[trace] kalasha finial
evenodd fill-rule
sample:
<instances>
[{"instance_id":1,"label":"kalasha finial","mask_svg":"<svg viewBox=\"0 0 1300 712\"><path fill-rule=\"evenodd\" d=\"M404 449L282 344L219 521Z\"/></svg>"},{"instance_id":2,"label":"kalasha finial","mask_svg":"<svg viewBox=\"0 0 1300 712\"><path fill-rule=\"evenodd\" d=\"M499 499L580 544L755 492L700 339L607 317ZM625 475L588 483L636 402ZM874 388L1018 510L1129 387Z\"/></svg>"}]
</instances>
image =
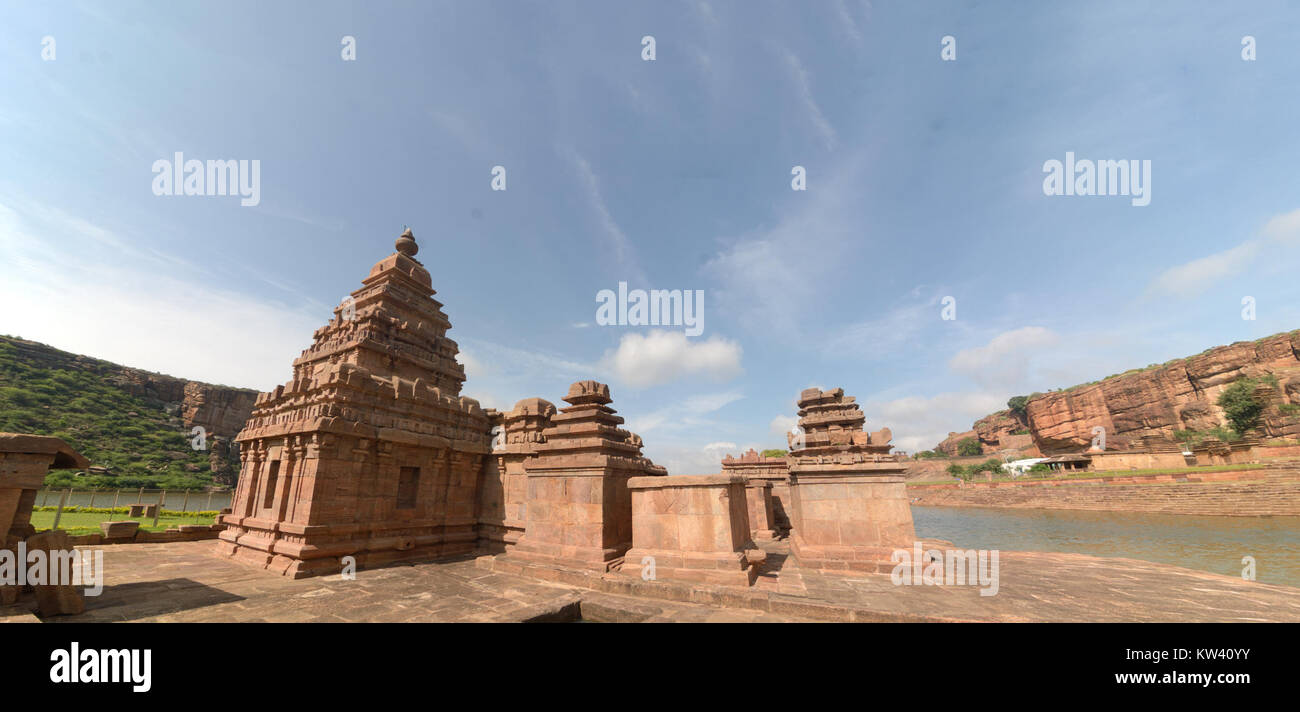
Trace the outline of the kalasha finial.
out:
<instances>
[{"instance_id":1,"label":"kalasha finial","mask_svg":"<svg viewBox=\"0 0 1300 712\"><path fill-rule=\"evenodd\" d=\"M404 230L395 243L396 251L409 257L413 257L418 251L418 246L409 227L404 226Z\"/></svg>"}]
</instances>

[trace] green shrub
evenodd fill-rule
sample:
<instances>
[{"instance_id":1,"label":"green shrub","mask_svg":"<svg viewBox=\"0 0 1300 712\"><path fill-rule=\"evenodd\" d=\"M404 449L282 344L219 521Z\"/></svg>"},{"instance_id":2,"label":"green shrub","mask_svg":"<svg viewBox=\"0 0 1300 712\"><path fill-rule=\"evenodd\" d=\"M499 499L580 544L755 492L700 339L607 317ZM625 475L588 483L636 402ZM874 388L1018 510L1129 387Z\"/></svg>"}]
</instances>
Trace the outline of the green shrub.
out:
<instances>
[{"instance_id":1,"label":"green shrub","mask_svg":"<svg viewBox=\"0 0 1300 712\"><path fill-rule=\"evenodd\" d=\"M1012 413L1022 417L1025 415L1029 398L1028 396L1016 396L1009 399L1007 403L1009 409Z\"/></svg>"},{"instance_id":2,"label":"green shrub","mask_svg":"<svg viewBox=\"0 0 1300 712\"><path fill-rule=\"evenodd\" d=\"M966 438L958 442L958 456L976 456L982 454L982 448L978 439L974 438Z\"/></svg>"},{"instance_id":3,"label":"green shrub","mask_svg":"<svg viewBox=\"0 0 1300 712\"><path fill-rule=\"evenodd\" d=\"M1220 394L1217 403L1224 411L1225 416L1236 434L1244 434L1257 425L1263 410L1263 405L1254 394L1255 389L1262 383L1268 383L1268 377L1259 379L1242 378L1233 383ZM1274 377L1271 383L1275 387L1276 381Z\"/></svg>"}]
</instances>

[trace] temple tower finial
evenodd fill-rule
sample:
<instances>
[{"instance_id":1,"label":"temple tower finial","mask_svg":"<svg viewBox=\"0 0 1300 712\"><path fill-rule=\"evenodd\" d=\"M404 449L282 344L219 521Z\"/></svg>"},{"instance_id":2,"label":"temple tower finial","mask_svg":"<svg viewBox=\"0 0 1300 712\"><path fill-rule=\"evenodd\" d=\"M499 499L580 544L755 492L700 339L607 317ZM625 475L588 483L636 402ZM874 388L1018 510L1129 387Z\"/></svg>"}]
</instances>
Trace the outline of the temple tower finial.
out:
<instances>
[{"instance_id":1,"label":"temple tower finial","mask_svg":"<svg viewBox=\"0 0 1300 712\"><path fill-rule=\"evenodd\" d=\"M404 226L404 230L395 243L395 247L398 252L409 257L414 257L418 251L418 246L409 227Z\"/></svg>"}]
</instances>

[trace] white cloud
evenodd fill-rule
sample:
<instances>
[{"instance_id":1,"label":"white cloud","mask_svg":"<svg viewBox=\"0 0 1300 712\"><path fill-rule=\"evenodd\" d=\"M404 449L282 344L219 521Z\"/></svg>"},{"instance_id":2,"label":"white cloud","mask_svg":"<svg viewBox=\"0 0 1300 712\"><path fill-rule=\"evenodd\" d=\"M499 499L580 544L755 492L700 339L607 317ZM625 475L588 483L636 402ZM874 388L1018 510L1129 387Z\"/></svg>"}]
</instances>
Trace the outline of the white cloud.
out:
<instances>
[{"instance_id":1,"label":"white cloud","mask_svg":"<svg viewBox=\"0 0 1300 712\"><path fill-rule=\"evenodd\" d=\"M1232 248L1167 269L1156 277L1147 289L1152 294L1180 297L1190 297L1203 291L1219 281L1239 274L1246 269L1259 253L1263 245L1260 241L1251 240Z\"/></svg>"},{"instance_id":2,"label":"white cloud","mask_svg":"<svg viewBox=\"0 0 1300 712\"><path fill-rule=\"evenodd\" d=\"M745 448L731 441L715 440L718 432L727 428L730 424L709 415L744 397L738 390L696 395L653 412L639 416L628 416L627 428L645 438L644 453L668 469L670 474L710 474L720 472L720 461L727 454L740 452Z\"/></svg>"},{"instance_id":3,"label":"white cloud","mask_svg":"<svg viewBox=\"0 0 1300 712\"><path fill-rule=\"evenodd\" d=\"M657 410L641 415L628 415L627 427L633 431L644 436L648 433L677 432L686 432L698 438L716 430L718 423L703 417L743 398L743 394L738 391L729 391L709 394L700 394L678 401Z\"/></svg>"},{"instance_id":4,"label":"white cloud","mask_svg":"<svg viewBox=\"0 0 1300 712\"><path fill-rule=\"evenodd\" d=\"M719 441L710 443L703 446L702 450L711 456L715 456L719 461L724 456L735 451L738 447L736 443Z\"/></svg>"},{"instance_id":5,"label":"white cloud","mask_svg":"<svg viewBox=\"0 0 1300 712\"><path fill-rule=\"evenodd\" d=\"M660 448L652 458L658 464L667 468L669 475L684 475L717 474L721 472L721 461L727 454L738 455L750 448L758 449L761 445L754 443L740 443L717 441L701 446L692 446Z\"/></svg>"},{"instance_id":6,"label":"white cloud","mask_svg":"<svg viewBox=\"0 0 1300 712\"><path fill-rule=\"evenodd\" d=\"M1054 332L1043 327L1029 326L1001 333L991 339L986 345L962 350L949 360L949 367L972 378L977 382L986 386L1009 390L1025 387L1031 379L1029 371L1032 358L1042 350L1052 348L1060 342L1060 337Z\"/></svg>"},{"instance_id":7,"label":"white cloud","mask_svg":"<svg viewBox=\"0 0 1300 712\"><path fill-rule=\"evenodd\" d=\"M798 424L798 417L791 415L778 415L771 420L769 424L769 435L778 438L782 443L786 442L786 434L791 432L794 427Z\"/></svg>"},{"instance_id":8,"label":"white cloud","mask_svg":"<svg viewBox=\"0 0 1300 712\"><path fill-rule=\"evenodd\" d=\"M1005 397L985 392L950 392L928 397L908 397L887 401L868 401L861 405L868 418L866 426L867 430L877 430L882 427L889 427L894 435L894 447L907 452L929 449L946 437L951 430L959 432L969 428L974 421L1005 406Z\"/></svg>"},{"instance_id":9,"label":"white cloud","mask_svg":"<svg viewBox=\"0 0 1300 712\"><path fill-rule=\"evenodd\" d=\"M786 48L784 52L784 59L795 81L801 101L813 126L821 136L823 142L828 150L833 149L838 142L836 131L824 115L814 97L810 77L798 56Z\"/></svg>"},{"instance_id":10,"label":"white cloud","mask_svg":"<svg viewBox=\"0 0 1300 712\"><path fill-rule=\"evenodd\" d=\"M212 275L183 260L134 249L113 232L63 212L25 201L21 212L0 204L0 262L10 267L0 285L0 302L7 306L0 314L0 331L128 366L165 373L179 377L265 391L291 379L291 363L311 342L312 332L332 317L312 303L287 303L240 294L209 286Z\"/></svg>"},{"instance_id":11,"label":"white cloud","mask_svg":"<svg viewBox=\"0 0 1300 712\"><path fill-rule=\"evenodd\" d=\"M857 322L842 326L836 325L831 333L826 338L831 349L850 352L857 358L875 360L887 360L895 357L897 352L914 344L927 326L932 326L940 322L940 304L942 289L927 298L921 296L922 287L916 287L910 294L911 300L876 318ZM946 322L951 325L961 327L961 322Z\"/></svg>"},{"instance_id":12,"label":"white cloud","mask_svg":"<svg viewBox=\"0 0 1300 712\"><path fill-rule=\"evenodd\" d=\"M1276 216L1269 221L1262 230L1263 234L1271 240L1289 246L1293 246L1300 241L1300 209L1289 213Z\"/></svg>"},{"instance_id":13,"label":"white cloud","mask_svg":"<svg viewBox=\"0 0 1300 712\"><path fill-rule=\"evenodd\" d=\"M601 362L602 368L611 372L623 382L634 387L649 387L695 376L706 376L715 380L728 380L742 373L741 362L742 349L738 342L715 336L703 341L691 341L682 332L652 331L645 335L634 333L623 336L617 348L605 354Z\"/></svg>"},{"instance_id":14,"label":"white cloud","mask_svg":"<svg viewBox=\"0 0 1300 712\"><path fill-rule=\"evenodd\" d=\"M1203 292L1218 282L1241 274L1269 248L1278 246L1288 248L1300 245L1300 210L1273 216L1260 231L1262 238L1249 239L1231 248L1166 269L1153 279L1146 289L1147 295L1187 298Z\"/></svg>"},{"instance_id":15,"label":"white cloud","mask_svg":"<svg viewBox=\"0 0 1300 712\"><path fill-rule=\"evenodd\" d=\"M600 186L600 182L589 162L570 147L567 151L568 158L574 165L581 183L586 193L587 199L599 222L603 235L612 246L612 256L616 267L626 273L626 281L637 283L646 283L645 275L639 265L634 244L614 218L605 200Z\"/></svg>"},{"instance_id":16,"label":"white cloud","mask_svg":"<svg viewBox=\"0 0 1300 712\"><path fill-rule=\"evenodd\" d=\"M835 0L834 5L839 21L839 25L849 36L855 45L861 46L863 42L863 37L856 22L843 0Z\"/></svg>"}]
</instances>

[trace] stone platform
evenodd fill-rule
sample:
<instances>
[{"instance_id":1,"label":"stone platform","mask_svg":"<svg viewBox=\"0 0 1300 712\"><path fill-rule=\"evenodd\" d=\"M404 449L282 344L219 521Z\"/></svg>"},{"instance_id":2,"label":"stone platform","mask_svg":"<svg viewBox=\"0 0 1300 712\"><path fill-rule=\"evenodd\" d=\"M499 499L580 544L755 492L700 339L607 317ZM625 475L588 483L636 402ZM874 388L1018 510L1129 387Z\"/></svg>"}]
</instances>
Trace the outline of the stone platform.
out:
<instances>
[{"instance_id":1,"label":"stone platform","mask_svg":"<svg viewBox=\"0 0 1300 712\"><path fill-rule=\"evenodd\" d=\"M106 547L104 557L107 580L103 596L86 598L86 612L49 622L161 621L228 622L497 622L572 618L579 608L584 619L643 621L972 621L1225 622L1300 621L1300 589L1245 581L1236 578L1141 561L1055 553L1001 552L999 594L982 598L976 586L894 586L886 574L855 578L797 569L784 541L761 545L768 551L767 563L753 588L647 582L620 574L550 568L494 570L497 559L489 557L361 571L352 582L332 576L293 580L214 556L215 541ZM31 611L14 606L0 609L0 622L32 620Z\"/></svg>"}]
</instances>

